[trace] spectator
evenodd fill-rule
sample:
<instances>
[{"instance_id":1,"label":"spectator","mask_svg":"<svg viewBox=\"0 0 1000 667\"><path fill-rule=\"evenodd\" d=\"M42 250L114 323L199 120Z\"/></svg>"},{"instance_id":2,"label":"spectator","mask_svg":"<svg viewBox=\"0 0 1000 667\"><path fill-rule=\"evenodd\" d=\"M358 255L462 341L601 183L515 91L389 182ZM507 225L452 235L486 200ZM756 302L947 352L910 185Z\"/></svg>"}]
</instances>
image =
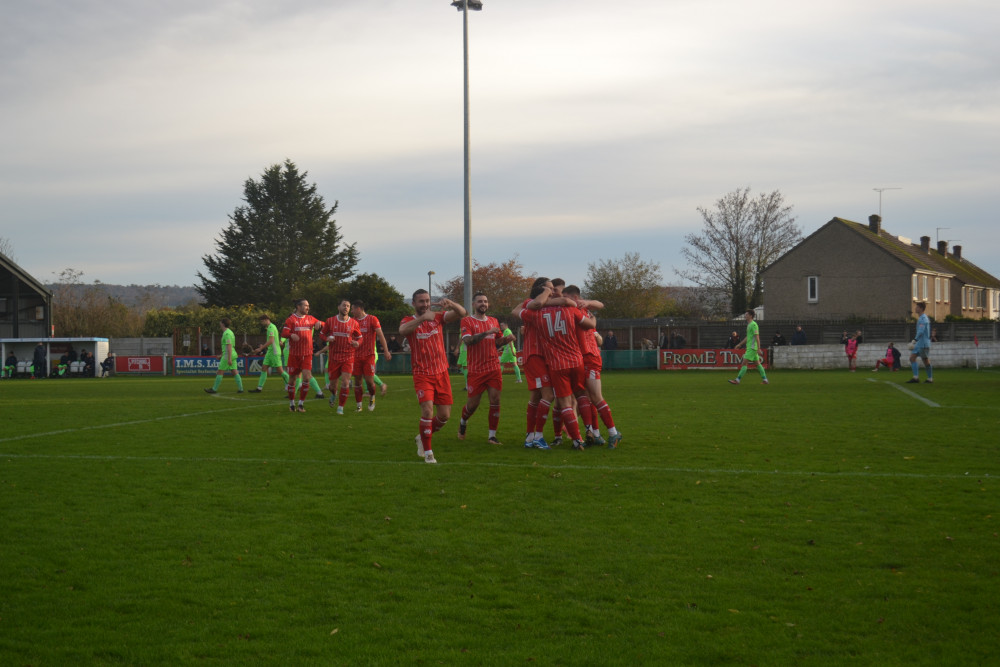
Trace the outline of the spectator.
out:
<instances>
[{"instance_id":1,"label":"spectator","mask_svg":"<svg viewBox=\"0 0 1000 667\"><path fill-rule=\"evenodd\" d=\"M771 344L772 347L782 346L787 345L787 342L783 335L777 330L772 339Z\"/></svg>"},{"instance_id":2,"label":"spectator","mask_svg":"<svg viewBox=\"0 0 1000 667\"><path fill-rule=\"evenodd\" d=\"M213 356L212 353L211 349L209 348L207 344L203 344L201 350L201 356Z\"/></svg>"},{"instance_id":3,"label":"spectator","mask_svg":"<svg viewBox=\"0 0 1000 667\"><path fill-rule=\"evenodd\" d=\"M740 341L740 336L736 331L732 331L730 336L726 343L726 349L735 349Z\"/></svg>"},{"instance_id":4,"label":"spectator","mask_svg":"<svg viewBox=\"0 0 1000 667\"><path fill-rule=\"evenodd\" d=\"M846 348L847 343L850 338L850 337L846 331L845 329L842 333L842 335L840 340L840 344L845 346Z\"/></svg>"},{"instance_id":5,"label":"spectator","mask_svg":"<svg viewBox=\"0 0 1000 667\"><path fill-rule=\"evenodd\" d=\"M387 343L389 353L395 354L402 351L402 347L399 342L396 335L391 335Z\"/></svg>"},{"instance_id":6,"label":"spectator","mask_svg":"<svg viewBox=\"0 0 1000 667\"><path fill-rule=\"evenodd\" d=\"M894 372L898 367L899 363L900 353L894 348L894 343L890 342L888 345L884 358L876 359L875 366L872 372L877 372L880 366L884 366Z\"/></svg>"},{"instance_id":7,"label":"spectator","mask_svg":"<svg viewBox=\"0 0 1000 667\"><path fill-rule=\"evenodd\" d=\"M643 338L641 341L641 346L642 350L652 350L656 348L655 343L651 340L647 338Z\"/></svg>"},{"instance_id":8,"label":"spectator","mask_svg":"<svg viewBox=\"0 0 1000 667\"><path fill-rule=\"evenodd\" d=\"M12 350L5 362L2 374L4 378L13 378L15 374L18 361Z\"/></svg>"},{"instance_id":9,"label":"spectator","mask_svg":"<svg viewBox=\"0 0 1000 667\"><path fill-rule=\"evenodd\" d=\"M114 353L109 352L106 358L101 364L101 378L109 375L113 372L114 366Z\"/></svg>"},{"instance_id":10,"label":"spectator","mask_svg":"<svg viewBox=\"0 0 1000 667\"><path fill-rule=\"evenodd\" d=\"M86 377L93 377L95 373L95 361L93 355L89 352L85 350L81 350L80 361L84 363L83 374Z\"/></svg>"},{"instance_id":11,"label":"spectator","mask_svg":"<svg viewBox=\"0 0 1000 667\"><path fill-rule=\"evenodd\" d=\"M939 342L938 330L936 328L932 328L931 335L931 339L930 339L932 343L936 343Z\"/></svg>"},{"instance_id":12,"label":"spectator","mask_svg":"<svg viewBox=\"0 0 1000 667\"><path fill-rule=\"evenodd\" d=\"M855 372L856 368L856 362L858 343L857 337L854 335L848 335L847 342L845 345L845 351L847 358L850 372Z\"/></svg>"},{"instance_id":13,"label":"spectator","mask_svg":"<svg viewBox=\"0 0 1000 667\"><path fill-rule=\"evenodd\" d=\"M411 351L409 343L408 338L404 338L402 342L402 352L405 353L409 354Z\"/></svg>"},{"instance_id":14,"label":"spectator","mask_svg":"<svg viewBox=\"0 0 1000 667\"><path fill-rule=\"evenodd\" d=\"M613 331L609 331L603 342L603 350L617 350L617 340Z\"/></svg>"},{"instance_id":15,"label":"spectator","mask_svg":"<svg viewBox=\"0 0 1000 667\"><path fill-rule=\"evenodd\" d=\"M803 345L807 344L806 335L801 325L797 325L790 344L794 346L799 345Z\"/></svg>"},{"instance_id":16,"label":"spectator","mask_svg":"<svg viewBox=\"0 0 1000 667\"><path fill-rule=\"evenodd\" d=\"M861 330L857 330L854 336L854 337L858 346L862 345L863 339L863 335Z\"/></svg>"},{"instance_id":17,"label":"spectator","mask_svg":"<svg viewBox=\"0 0 1000 667\"><path fill-rule=\"evenodd\" d=\"M39 342L36 347L33 354L33 378L43 378L47 377L47 355L45 347L43 343Z\"/></svg>"},{"instance_id":18,"label":"spectator","mask_svg":"<svg viewBox=\"0 0 1000 667\"><path fill-rule=\"evenodd\" d=\"M669 349L669 337L667 333L664 333L661 337L659 341L659 349Z\"/></svg>"},{"instance_id":19,"label":"spectator","mask_svg":"<svg viewBox=\"0 0 1000 667\"><path fill-rule=\"evenodd\" d=\"M686 345L686 339L679 333L675 331L673 334L671 342L671 347L674 349L683 349Z\"/></svg>"}]
</instances>

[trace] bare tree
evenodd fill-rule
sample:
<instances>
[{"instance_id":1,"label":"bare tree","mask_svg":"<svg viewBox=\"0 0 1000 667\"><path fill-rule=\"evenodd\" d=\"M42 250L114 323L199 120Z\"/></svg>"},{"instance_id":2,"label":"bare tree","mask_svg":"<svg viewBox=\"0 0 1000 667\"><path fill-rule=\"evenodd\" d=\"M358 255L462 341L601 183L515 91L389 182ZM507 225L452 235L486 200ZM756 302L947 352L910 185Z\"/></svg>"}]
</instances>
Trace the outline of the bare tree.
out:
<instances>
[{"instance_id":1,"label":"bare tree","mask_svg":"<svg viewBox=\"0 0 1000 667\"><path fill-rule=\"evenodd\" d=\"M690 269L677 272L680 276L702 287L724 290L730 297L731 312L736 313L760 305L763 300L763 285L761 275L765 268L801 241L801 232L791 214L792 206L785 204L783 196L778 190L752 198L749 186L729 193L718 200L712 210L698 207L706 226L702 233L685 235L686 247L682 248L682 254L690 264Z\"/></svg>"},{"instance_id":2,"label":"bare tree","mask_svg":"<svg viewBox=\"0 0 1000 667\"><path fill-rule=\"evenodd\" d=\"M12 241L6 237L0 236L0 253L13 261L16 261L13 252L14 249Z\"/></svg>"}]
</instances>

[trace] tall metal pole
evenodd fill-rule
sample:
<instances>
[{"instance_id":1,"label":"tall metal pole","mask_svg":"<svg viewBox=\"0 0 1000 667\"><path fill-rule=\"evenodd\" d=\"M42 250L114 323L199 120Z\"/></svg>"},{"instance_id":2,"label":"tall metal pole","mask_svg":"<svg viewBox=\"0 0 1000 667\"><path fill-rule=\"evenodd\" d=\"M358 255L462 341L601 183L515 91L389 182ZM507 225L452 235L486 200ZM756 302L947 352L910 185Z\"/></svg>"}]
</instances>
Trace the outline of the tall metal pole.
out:
<instances>
[{"instance_id":1,"label":"tall metal pole","mask_svg":"<svg viewBox=\"0 0 1000 667\"><path fill-rule=\"evenodd\" d=\"M470 113L468 37L468 0L463 0L463 52L464 74L464 306L467 312L472 312L472 279L471 264L472 260L471 245L470 148Z\"/></svg>"}]
</instances>

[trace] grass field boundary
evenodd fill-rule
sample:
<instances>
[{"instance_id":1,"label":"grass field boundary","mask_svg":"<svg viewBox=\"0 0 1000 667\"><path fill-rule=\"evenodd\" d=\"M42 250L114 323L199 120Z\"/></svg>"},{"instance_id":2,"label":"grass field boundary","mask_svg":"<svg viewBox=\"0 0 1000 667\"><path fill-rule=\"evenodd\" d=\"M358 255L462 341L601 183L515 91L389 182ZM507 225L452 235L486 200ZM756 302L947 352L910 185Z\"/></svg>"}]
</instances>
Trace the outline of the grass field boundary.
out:
<instances>
[{"instance_id":1,"label":"grass field boundary","mask_svg":"<svg viewBox=\"0 0 1000 667\"><path fill-rule=\"evenodd\" d=\"M942 406L935 402L919 395L896 382L888 381L882 381L882 383L891 386L909 396L933 408L939 408ZM873 378L869 378L868 382L880 382Z\"/></svg>"}]
</instances>

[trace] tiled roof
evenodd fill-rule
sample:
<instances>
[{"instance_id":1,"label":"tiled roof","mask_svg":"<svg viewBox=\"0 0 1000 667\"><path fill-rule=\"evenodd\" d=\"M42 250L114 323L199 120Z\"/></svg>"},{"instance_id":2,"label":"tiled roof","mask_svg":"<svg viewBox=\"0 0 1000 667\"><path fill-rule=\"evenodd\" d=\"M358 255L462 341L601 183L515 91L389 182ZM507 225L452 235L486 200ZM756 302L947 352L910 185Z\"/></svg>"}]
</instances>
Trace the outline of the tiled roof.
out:
<instances>
[{"instance_id":1,"label":"tiled roof","mask_svg":"<svg viewBox=\"0 0 1000 667\"><path fill-rule=\"evenodd\" d=\"M877 245L915 270L922 270L955 275L960 281L968 285L980 287L1000 288L1000 280L963 257L957 260L952 253L940 254L935 247L931 247L929 253L922 250L920 244L906 243L882 229L877 237L873 234L868 225L834 217L828 224L840 223L866 240Z\"/></svg>"}]
</instances>

